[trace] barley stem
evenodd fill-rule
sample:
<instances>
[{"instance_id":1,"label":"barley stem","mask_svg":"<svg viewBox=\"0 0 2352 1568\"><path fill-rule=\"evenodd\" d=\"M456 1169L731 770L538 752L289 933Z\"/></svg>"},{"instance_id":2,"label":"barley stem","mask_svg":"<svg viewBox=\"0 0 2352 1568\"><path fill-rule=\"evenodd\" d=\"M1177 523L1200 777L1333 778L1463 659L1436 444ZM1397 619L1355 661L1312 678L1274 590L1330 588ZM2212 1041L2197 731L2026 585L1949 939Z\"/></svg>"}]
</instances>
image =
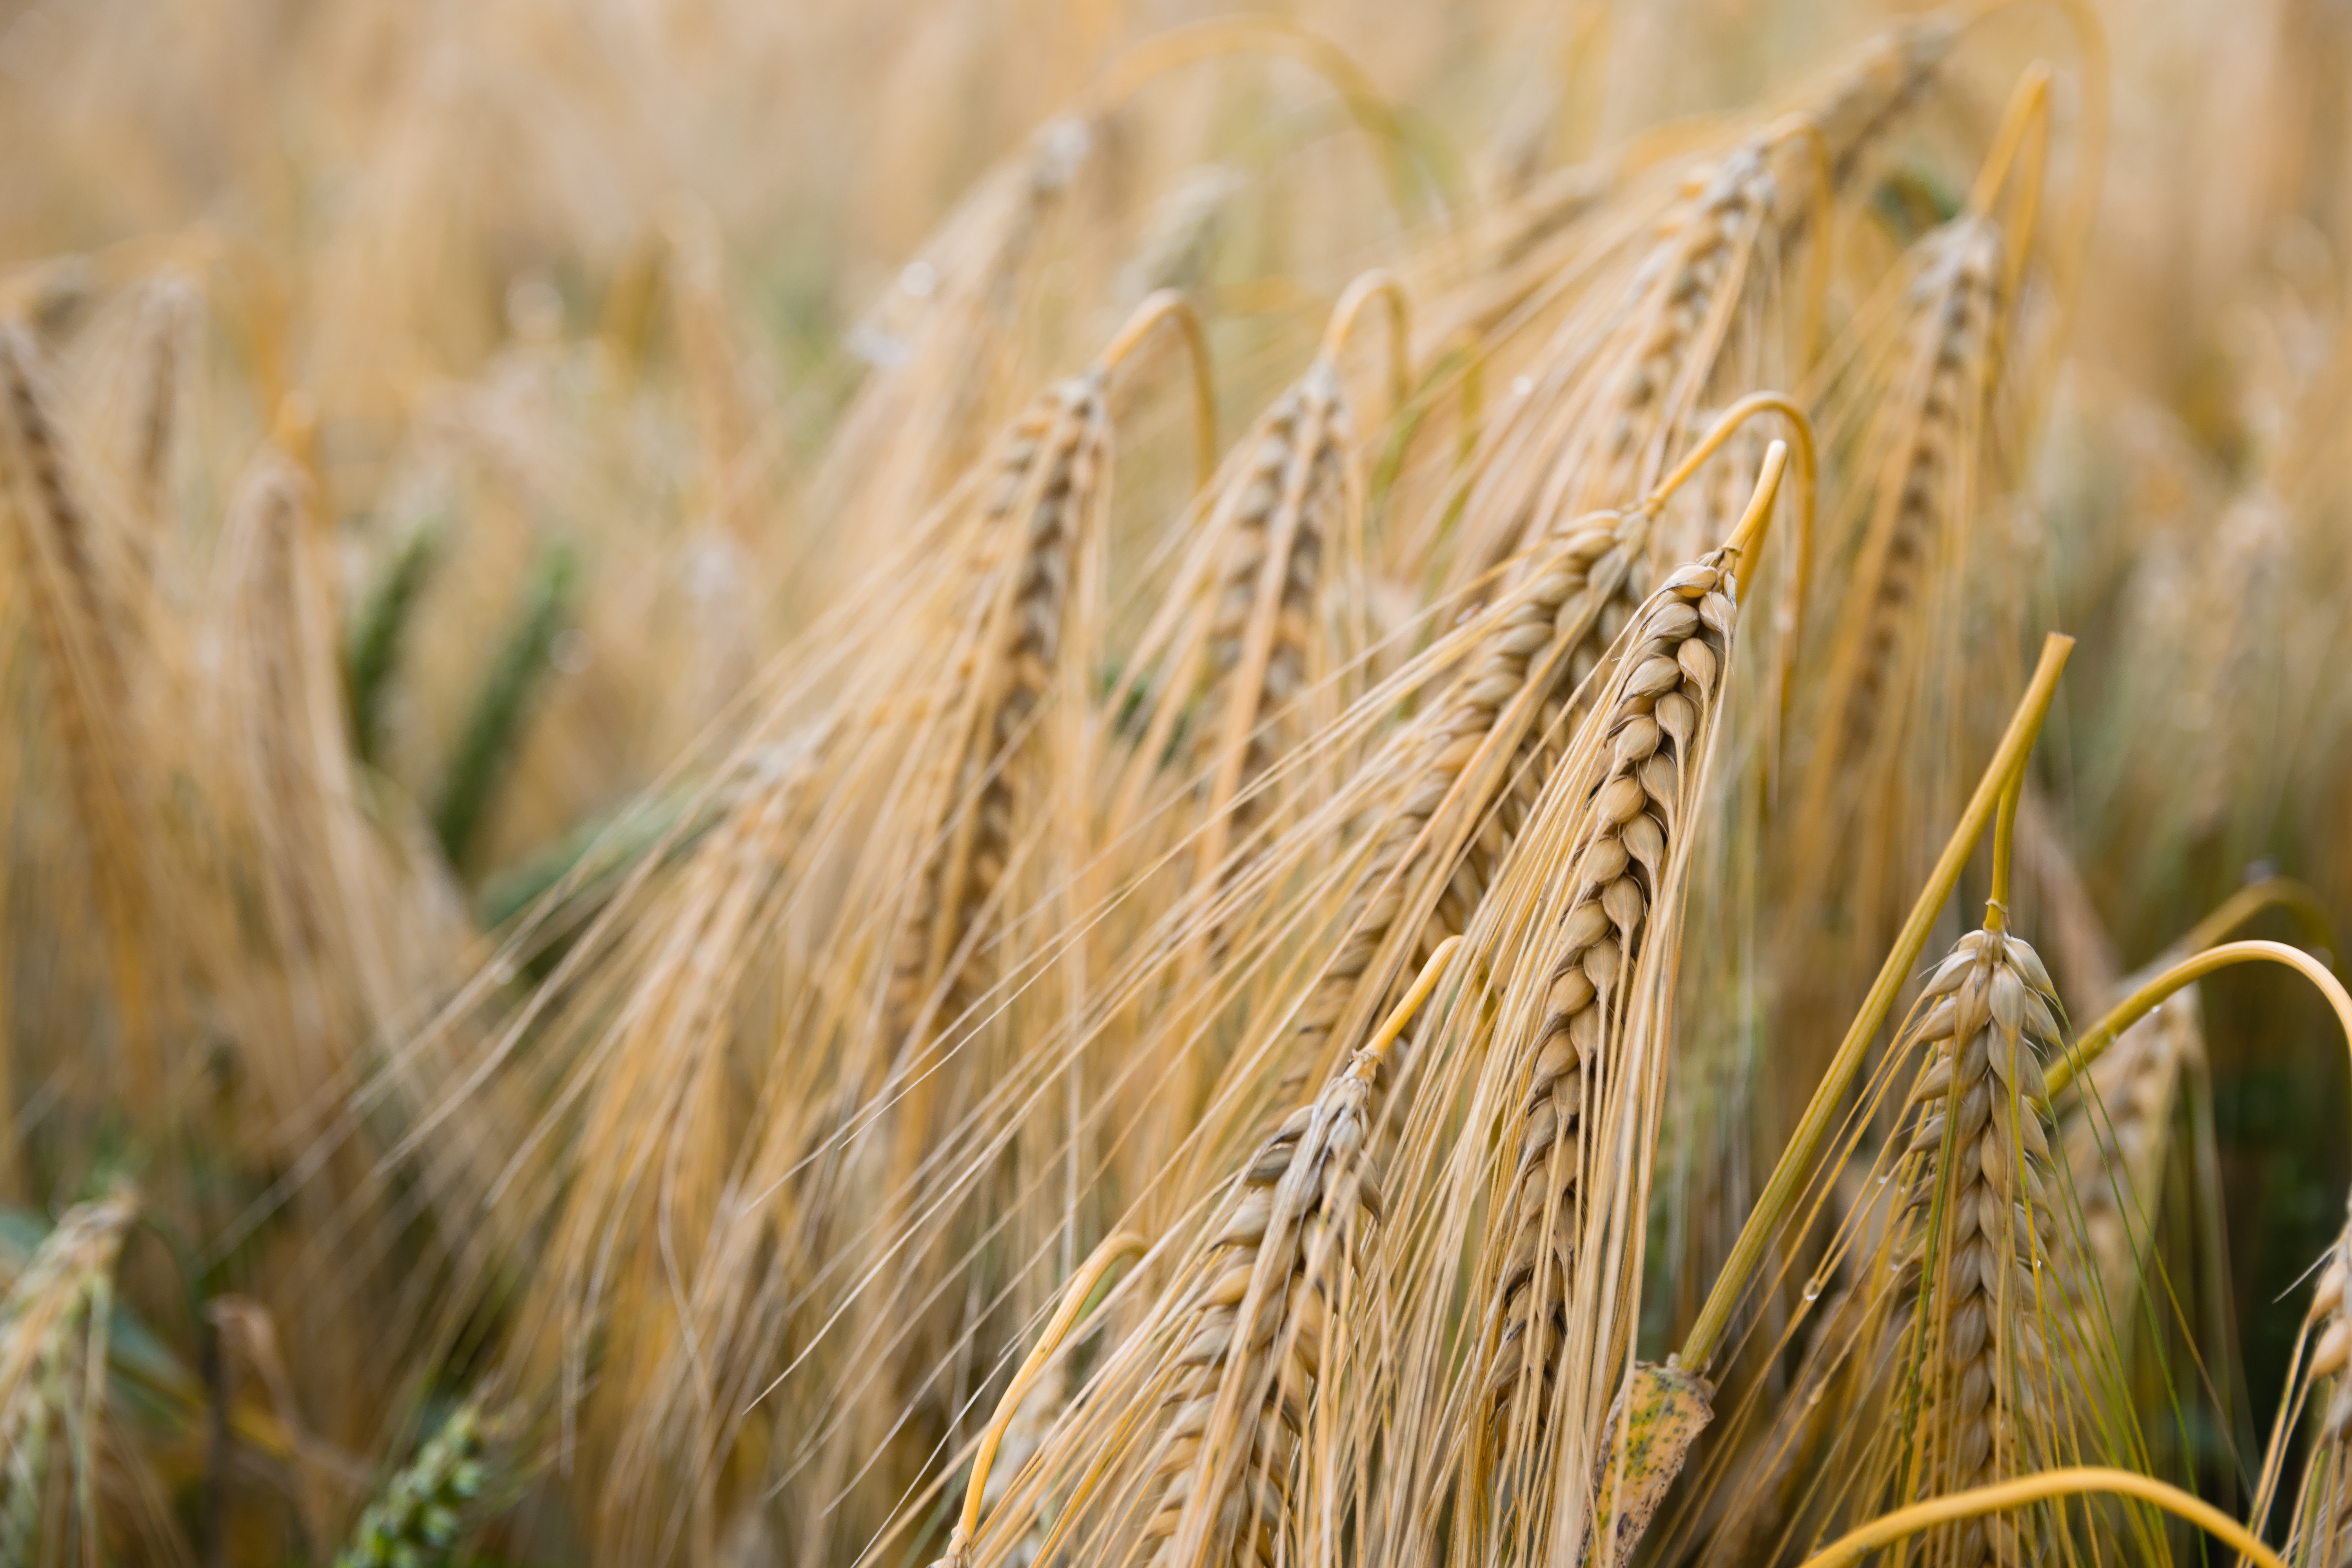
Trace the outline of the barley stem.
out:
<instances>
[{"instance_id":1,"label":"barley stem","mask_svg":"<svg viewBox=\"0 0 2352 1568\"><path fill-rule=\"evenodd\" d=\"M2121 1033L2179 990L2212 972L2242 963L2267 959L2301 972L2318 987L2335 1013L2347 1039L2347 1048L2352 1048L2352 995L2324 964L2308 953L2280 942L2251 940L2217 946L2181 961L2135 991L2081 1037L2074 1051L2052 1066L2048 1074L2049 1094L2053 1098L2105 1050Z\"/></svg>"},{"instance_id":2,"label":"barley stem","mask_svg":"<svg viewBox=\"0 0 2352 1568\"><path fill-rule=\"evenodd\" d=\"M1118 1263L1141 1255L1149 1245L1138 1232L1123 1229L1104 1240L1073 1275L1054 1314L1010 1384L975 1451L961 1513L942 1563L966 1564L980 1529L986 1486L998 1450L1028 1391L1068 1336L1103 1277Z\"/></svg>"},{"instance_id":3,"label":"barley stem","mask_svg":"<svg viewBox=\"0 0 2352 1568\"><path fill-rule=\"evenodd\" d=\"M1098 358L1097 367L1106 374L1116 369L1164 322L1172 321L1181 333L1192 374L1196 443L1196 488L1205 488L1213 481L1217 458L1217 426L1214 388L1204 330L1197 311L1178 289L1160 289L1141 301Z\"/></svg>"},{"instance_id":4,"label":"barley stem","mask_svg":"<svg viewBox=\"0 0 2352 1568\"><path fill-rule=\"evenodd\" d=\"M2146 1476L2113 1468L2084 1467L2053 1469L1921 1502L1891 1511L1848 1533L1805 1561L1801 1568L1843 1568L1881 1547L1941 1524L1999 1511L2053 1498L2079 1495L2113 1495L2145 1501L2200 1526L2263 1568L2286 1568L2281 1559L2234 1519L2192 1495Z\"/></svg>"}]
</instances>

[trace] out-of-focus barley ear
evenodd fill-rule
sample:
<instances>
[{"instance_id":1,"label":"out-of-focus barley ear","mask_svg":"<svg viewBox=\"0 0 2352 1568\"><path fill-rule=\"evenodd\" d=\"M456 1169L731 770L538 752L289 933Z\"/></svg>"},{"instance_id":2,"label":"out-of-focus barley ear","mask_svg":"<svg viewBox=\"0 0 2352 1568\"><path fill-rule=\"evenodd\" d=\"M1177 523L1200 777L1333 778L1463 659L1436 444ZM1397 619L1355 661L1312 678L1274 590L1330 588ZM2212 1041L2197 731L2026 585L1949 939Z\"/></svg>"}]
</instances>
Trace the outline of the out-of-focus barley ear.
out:
<instances>
[{"instance_id":1,"label":"out-of-focus barley ear","mask_svg":"<svg viewBox=\"0 0 2352 1568\"><path fill-rule=\"evenodd\" d=\"M1011 416L1029 372L1023 316L1036 269L1045 265L1083 179L1100 163L1101 130L1087 114L1055 116L979 182L942 222L875 307L848 334L845 347L872 369L836 427L809 489L814 514L892 521L920 516L982 457L995 426Z\"/></svg>"},{"instance_id":2,"label":"out-of-focus barley ear","mask_svg":"<svg viewBox=\"0 0 2352 1568\"><path fill-rule=\"evenodd\" d=\"M163 1081L152 943L157 934L138 740L126 731L132 719L113 596L100 578L92 528L53 415L54 399L32 338L15 324L0 324L0 500L11 520L18 563L44 664L49 708L108 934L126 1094L142 1119L160 1110Z\"/></svg>"},{"instance_id":3,"label":"out-of-focus barley ear","mask_svg":"<svg viewBox=\"0 0 2352 1568\"><path fill-rule=\"evenodd\" d=\"M1287 58L1313 71L1332 88L1350 120L1364 132L1379 153L1391 200L1406 228L1417 228L1424 218L1442 216L1464 184L1457 157L1427 128L1410 125L1380 91L1375 81L1344 47L1329 38L1279 16L1244 14L1213 18L1169 29L1143 39L1110 63L1089 91L1087 101L1099 113L1131 98L1144 84L1171 71L1200 61L1234 55L1265 55Z\"/></svg>"},{"instance_id":4,"label":"out-of-focus barley ear","mask_svg":"<svg viewBox=\"0 0 2352 1568\"><path fill-rule=\"evenodd\" d=\"M401 542L362 600L346 641L345 675L355 753L364 763L382 767L387 738L387 708L414 614L441 554L444 534L441 525L430 521L415 526Z\"/></svg>"},{"instance_id":5,"label":"out-of-focus barley ear","mask_svg":"<svg viewBox=\"0 0 2352 1568\"><path fill-rule=\"evenodd\" d=\"M752 545L766 520L759 501L767 486L773 454L762 449L758 419L750 403L728 313L723 283L723 255L717 220L704 203L683 195L674 200L662 226L668 247L667 290L673 325L694 411L698 444L698 499L693 509L741 545Z\"/></svg>"},{"instance_id":6,"label":"out-of-focus barley ear","mask_svg":"<svg viewBox=\"0 0 2352 1568\"><path fill-rule=\"evenodd\" d=\"M1938 626L1948 636L1959 598L1956 534L1975 522L2001 331L2000 233L1989 223L1964 218L1922 241L1924 261L1912 297L1901 367L1869 412L1860 464L1865 479L1848 494L1871 498L1849 586L1833 600L1838 610L1794 820L1793 865L1811 878L1806 902L1842 884L1861 907L1854 922L1856 940L1868 946L1898 888L1916 874L1887 849L1916 792L1899 788L1914 754L1941 755L1948 742L1918 693L1945 648L1935 645Z\"/></svg>"},{"instance_id":7,"label":"out-of-focus barley ear","mask_svg":"<svg viewBox=\"0 0 2352 1568\"><path fill-rule=\"evenodd\" d=\"M471 868L479 835L488 823L521 743L538 698L547 682L554 643L576 612L578 564L569 546L555 543L543 549L530 573L514 616L475 691L468 714L437 789L432 813L434 829L448 866L462 871Z\"/></svg>"},{"instance_id":8,"label":"out-of-focus barley ear","mask_svg":"<svg viewBox=\"0 0 2352 1568\"><path fill-rule=\"evenodd\" d=\"M1335 625L1332 599L1360 583L1363 500L1353 414L1341 381L1339 356L1367 306L1387 309L1391 398L1406 395L1408 317L1402 288L1386 273L1357 279L1335 308L1322 344L1305 374L1264 413L1195 503L1201 527L1108 704L1114 714L1150 704L1110 805L1105 841L1121 845L1154 792L1192 795L1172 812L1164 801L1151 814L1189 842L1186 897L1212 898L1248 878L1272 831L1328 787L1290 763L1297 746L1332 720L1330 683L1353 638ZM1213 919L1196 926L1173 984L1181 994L1223 951L1230 932ZM1213 1064L1197 1051L1179 1084L1181 1122L1197 1113Z\"/></svg>"},{"instance_id":9,"label":"out-of-focus barley ear","mask_svg":"<svg viewBox=\"0 0 2352 1568\"><path fill-rule=\"evenodd\" d=\"M2058 1138L2071 1188L2081 1205L2088 1268L2095 1277L2072 1283L2079 1308L2104 1310L2120 1342L2142 1321L2144 1285L2160 1267L2155 1256L2156 1225L2182 1100L2203 1066L2205 1048L2199 994L2193 988L2175 994L2160 1011L2131 1026L2080 1083L2077 1094L2058 1106Z\"/></svg>"},{"instance_id":10,"label":"out-of-focus barley ear","mask_svg":"<svg viewBox=\"0 0 2352 1568\"><path fill-rule=\"evenodd\" d=\"M2352 1221L2324 1253L2296 1350L2297 1365L2290 1363L2289 1397L2282 1403L2269 1443L2253 1514L2257 1523L2266 1516L2281 1479L2288 1441L2300 1414L2314 1412L2309 1426L2314 1439L2289 1526L2286 1558L2298 1568L2330 1568L2352 1559L2352 1312L2347 1312L2347 1282L2352 1276Z\"/></svg>"},{"instance_id":11,"label":"out-of-focus barley ear","mask_svg":"<svg viewBox=\"0 0 2352 1568\"><path fill-rule=\"evenodd\" d=\"M1949 44L1950 22L1937 19L1890 35L1882 48L1769 128L1710 156L1684 163L1684 179L1647 212L1633 206L1590 238L1578 268L1560 269L1574 283L1539 310L1533 300L1496 332L1528 332L1533 322L1558 318L1557 326L1481 438L1479 456L1438 505L1463 517L1463 532L1447 542L1446 583L1458 588L1574 515L1653 485L1692 436L1699 408L1747 387L1795 378L1780 374L1782 338L1806 361L1819 334L1831 278L1830 206L1861 155L1934 76ZM1809 256L1793 311L1782 300L1784 276L1801 250Z\"/></svg>"},{"instance_id":12,"label":"out-of-focus barley ear","mask_svg":"<svg viewBox=\"0 0 2352 1568\"><path fill-rule=\"evenodd\" d=\"M2076 1091L2059 1102L2060 1135L2098 1282L2096 1298L2121 1336L2146 1316L2142 1303L2154 1270L2157 1215L2168 1165L2175 1157L2208 1163L2207 1059L2200 993L2193 984L2170 993L2160 1005L2125 1028L2085 1072L2075 1073ZM2155 962L2127 978L2109 981L2094 992L2104 1004L2122 1001L2187 956L2207 952L2256 915L2273 908L2290 910L2305 924L2307 946L2321 953L2332 952L2335 940L2324 911L2309 889L2289 879L2271 877L2243 887L2168 947ZM2178 1154L2173 1143L2184 1100L2190 1113L2192 1147ZM2217 1313L2208 1311L2207 1333L2226 1335ZM2216 1228L2203 1242L2218 1248L2222 1240Z\"/></svg>"},{"instance_id":13,"label":"out-of-focus barley ear","mask_svg":"<svg viewBox=\"0 0 2352 1568\"><path fill-rule=\"evenodd\" d=\"M58 1221L0 1297L0 1548L10 1563L65 1561L64 1539L78 1536L91 1546L118 1533L100 1510L100 1500L114 1489L89 1470L108 1462L107 1397L116 1268L126 1238L141 1213L140 1194L121 1186L106 1197L75 1206Z\"/></svg>"},{"instance_id":14,"label":"out-of-focus barley ear","mask_svg":"<svg viewBox=\"0 0 2352 1568\"><path fill-rule=\"evenodd\" d=\"M337 1556L334 1568L436 1568L451 1561L464 1531L466 1512L482 1493L488 1479L493 1421L478 1403L468 1401L453 1411L409 1463L393 1475L365 1510L348 1545Z\"/></svg>"}]
</instances>

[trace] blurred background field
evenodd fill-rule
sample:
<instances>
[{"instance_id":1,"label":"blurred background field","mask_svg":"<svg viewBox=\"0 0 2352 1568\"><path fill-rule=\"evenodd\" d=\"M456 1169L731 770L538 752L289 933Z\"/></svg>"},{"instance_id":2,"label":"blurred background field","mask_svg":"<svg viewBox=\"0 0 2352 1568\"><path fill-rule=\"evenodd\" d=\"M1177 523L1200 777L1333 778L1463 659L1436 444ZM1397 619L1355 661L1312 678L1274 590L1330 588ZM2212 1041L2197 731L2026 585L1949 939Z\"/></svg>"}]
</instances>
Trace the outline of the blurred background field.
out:
<instances>
[{"instance_id":1,"label":"blurred background field","mask_svg":"<svg viewBox=\"0 0 2352 1568\"><path fill-rule=\"evenodd\" d=\"M1321 0L1233 14L1118 0L0 0L0 1560L216 1564L929 1562L945 1550L963 1465L1039 1321L1081 1258L1128 1215L1156 1246L1241 1166L1274 1077L1122 1142L1129 1077L1181 1034L1201 1086L1328 941L1307 910L1391 806L1380 749L1430 710L1453 667L1432 650L1490 595L1470 584L1480 511L1526 452L1479 445L1563 363L1564 319L1634 276L1636 257L1743 141L1821 107L1870 42L1929 13L1804 0ZM2086 0L1969 12L1948 53L1852 146L1774 164L1781 226L1630 504L1741 394L1776 388L1812 415L1822 447L1820 557L1755 578L1725 745L1721 847L1702 850L1684 929L1640 1320L1643 1358L1687 1329L2051 631L2079 639L2037 751L2019 829L2016 926L2041 947L2074 1025L2242 888L2268 889L2242 934L2319 952L2352 928L2352 11L2334 0ZM2168 1110L2138 1268L2159 1312L2149 1470L2247 1514L2281 1404L2307 1378L2313 1261L2344 1231L2347 1046L2324 998L2283 970L2235 967L2201 981L2200 1079ZM1809 882L1800 815L1830 753L1818 700L1853 609L1902 301L1971 194L2020 81L2049 61L2038 214L2005 205L2017 290L1900 659L1913 711L1858 802L1825 816L1861 860ZM1111 363L1103 346L1160 289L1198 312L1219 457L1321 364L1345 391L1349 520L1325 534L1292 775L1227 826L1152 771L1214 767L1204 715L1152 659L1207 534L1182 335L1163 326ZM1106 364L1100 516L1055 586L1003 755L910 784L934 689L987 666L957 593L992 562L980 504L1000 434L1055 381ZM968 925L947 931L933 842L1020 795ZM1739 1539L1695 1492L1643 1560L1801 1561L1806 1533ZM1739 515L1760 442L1736 442L1692 485L1686 536L1713 542ZM1327 365L1326 322L1368 269L1402 279L1401 351L1376 307ZM2331 1438L2296 1405L2278 1444L2285 1499ZM1974 863L1924 963L1974 924L1990 873ZM1182 832L1239 845L1232 867L1184 871Z\"/></svg>"}]
</instances>

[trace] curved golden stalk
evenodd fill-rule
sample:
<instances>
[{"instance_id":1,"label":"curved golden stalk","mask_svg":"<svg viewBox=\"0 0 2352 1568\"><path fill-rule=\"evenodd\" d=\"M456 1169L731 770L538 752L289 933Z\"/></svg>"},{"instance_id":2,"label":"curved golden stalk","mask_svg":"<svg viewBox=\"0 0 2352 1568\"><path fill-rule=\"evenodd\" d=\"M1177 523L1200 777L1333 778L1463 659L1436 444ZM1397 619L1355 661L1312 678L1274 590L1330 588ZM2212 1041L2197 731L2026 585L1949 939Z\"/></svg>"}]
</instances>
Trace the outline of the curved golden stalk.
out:
<instances>
[{"instance_id":1,"label":"curved golden stalk","mask_svg":"<svg viewBox=\"0 0 2352 1568\"><path fill-rule=\"evenodd\" d=\"M1104 1239L1073 1276L1054 1314L1011 1381L976 1448L961 1511L940 1564L962 1568L971 1562L972 1543L982 1526L982 1514L989 1476L999 1449L1024 1396L1069 1334L1102 1278L1118 1262L1142 1255L1148 1244L1137 1231L1123 1229Z\"/></svg>"},{"instance_id":2,"label":"curved golden stalk","mask_svg":"<svg viewBox=\"0 0 2352 1568\"><path fill-rule=\"evenodd\" d=\"M2352 1049L2352 996L2332 972L2309 954L2283 943L2266 941L2243 941L2213 947L2183 960L2150 980L2116 1005L2079 1038L2073 1051L2053 1066L2049 1073L2050 1091L2054 1097L2102 1054L2121 1033L2179 989L2215 971L2242 963L2259 961L2277 962L2299 972L2316 985L2334 1012L2346 1038L2347 1049Z\"/></svg>"},{"instance_id":3,"label":"curved golden stalk","mask_svg":"<svg viewBox=\"0 0 2352 1568\"><path fill-rule=\"evenodd\" d=\"M1107 378L1162 323L1172 321L1180 331L1192 374L1196 444L1196 486L1206 487L1213 480L1217 460L1217 426L1214 388L1205 333L1197 310L1180 290L1161 289L1140 302L1099 356L1097 366Z\"/></svg>"},{"instance_id":4,"label":"curved golden stalk","mask_svg":"<svg viewBox=\"0 0 2352 1568\"><path fill-rule=\"evenodd\" d=\"M1761 413L1778 413L1789 426L1798 461L1798 514L1790 621L1782 635L1777 679L1782 723L1794 690L1795 667L1802 639L1807 587L1810 581L1819 498L1818 450L1812 423L1803 409L1787 395L1775 392L1757 392L1742 397L1727 408L1702 441L1643 501L1643 509L1654 512L1683 484L1748 420Z\"/></svg>"},{"instance_id":5,"label":"curved golden stalk","mask_svg":"<svg viewBox=\"0 0 2352 1568\"><path fill-rule=\"evenodd\" d=\"M1777 439L1769 445L1759 476L1746 509L1722 549L1726 554L1740 557L1744 565L1757 551L1768 527L1790 451L1786 444Z\"/></svg>"},{"instance_id":6,"label":"curved golden stalk","mask_svg":"<svg viewBox=\"0 0 2352 1568\"><path fill-rule=\"evenodd\" d=\"M1799 111L1768 132L1768 144L1776 145L1788 141L1803 139L1810 153L1809 165L1814 176L1814 205L1811 210L1824 231L1820 241L1810 247L1803 311L1798 334L1801 363L1810 366L1819 359L1822 331L1826 314L1832 237L1826 232L1835 217L1834 203L1836 178L1827 136L1813 115Z\"/></svg>"},{"instance_id":7,"label":"curved golden stalk","mask_svg":"<svg viewBox=\"0 0 2352 1568\"><path fill-rule=\"evenodd\" d=\"M1799 556L1801 566L1809 561L1818 492L1818 450L1811 418L1798 404L1782 393L1765 391L1746 395L1723 412L1706 436L1639 503L1641 510L1654 513L1749 419L1762 413L1778 413L1788 421L1798 458L1799 501Z\"/></svg>"},{"instance_id":8,"label":"curved golden stalk","mask_svg":"<svg viewBox=\"0 0 2352 1568\"><path fill-rule=\"evenodd\" d=\"M2111 59L2105 25L2091 0L2046 0L2074 31L2079 57L2083 110L2080 119L2078 167L2068 197L2074 211L2070 230L2060 247L2053 266L2062 297L2071 300L2077 282L2102 183L2110 116ZM2044 0L1979 0L1958 13L1958 28L1971 26L1996 13ZM2042 110L2046 138L2047 109Z\"/></svg>"},{"instance_id":9,"label":"curved golden stalk","mask_svg":"<svg viewBox=\"0 0 2352 1568\"><path fill-rule=\"evenodd\" d=\"M2263 1568L2287 1568L2281 1559L2236 1521L2192 1495L2148 1477L2106 1468L2083 1467L2054 1469L1897 1509L1845 1535L1806 1560L1801 1568L1843 1568L1877 1549L1937 1526L2059 1497L2102 1494L2145 1501L2198 1525Z\"/></svg>"},{"instance_id":10,"label":"curved golden stalk","mask_svg":"<svg viewBox=\"0 0 2352 1568\"><path fill-rule=\"evenodd\" d=\"M1143 40L1112 61L1098 79L1086 100L1088 114L1101 114L1119 105L1152 79L1189 65L1227 55L1259 53L1288 58L1318 75L1338 93L1348 113L1384 149L1383 170L1398 217L1409 229L1418 221L1411 201L1414 166L1425 163L1430 150L1406 131L1404 122L1361 66L1342 47L1297 23L1273 16L1235 15L1175 27ZM1440 144L1455 169L1461 162Z\"/></svg>"},{"instance_id":11,"label":"curved golden stalk","mask_svg":"<svg viewBox=\"0 0 2352 1568\"><path fill-rule=\"evenodd\" d=\"M2304 929L2306 943L2331 957L2337 950L2332 925L2315 892L2300 881L2273 875L2242 887L2171 945L2170 952L2184 955L2208 950L2265 910L2280 906L2291 911Z\"/></svg>"},{"instance_id":12,"label":"curved golden stalk","mask_svg":"<svg viewBox=\"0 0 2352 1568\"><path fill-rule=\"evenodd\" d=\"M1409 401L1411 385L1410 300L1402 282L1393 274L1381 268L1360 275L1349 286L1336 304L1318 349L1318 358L1336 363L1362 311L1376 300L1387 305L1389 319L1391 416L1402 410Z\"/></svg>"},{"instance_id":13,"label":"curved golden stalk","mask_svg":"<svg viewBox=\"0 0 2352 1568\"><path fill-rule=\"evenodd\" d=\"M1966 200L1966 210L1979 216L1990 216L2029 137L2041 147L2048 139L2052 74L2047 65L2037 61L2021 77ZM2038 157L2026 163L2029 171L2039 161Z\"/></svg>"}]
</instances>

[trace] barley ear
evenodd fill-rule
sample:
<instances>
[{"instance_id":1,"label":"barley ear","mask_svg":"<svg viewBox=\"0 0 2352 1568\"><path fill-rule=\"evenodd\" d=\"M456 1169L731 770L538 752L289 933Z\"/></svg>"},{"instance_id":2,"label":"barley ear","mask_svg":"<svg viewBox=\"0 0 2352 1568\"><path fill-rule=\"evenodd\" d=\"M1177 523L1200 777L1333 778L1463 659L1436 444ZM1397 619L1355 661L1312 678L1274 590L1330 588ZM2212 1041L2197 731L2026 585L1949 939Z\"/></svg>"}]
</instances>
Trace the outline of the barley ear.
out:
<instances>
[{"instance_id":1,"label":"barley ear","mask_svg":"<svg viewBox=\"0 0 2352 1568\"><path fill-rule=\"evenodd\" d=\"M545 550L532 567L515 621L486 675L439 791L433 814L434 828L450 867L462 869L471 865L478 841L520 749L532 708L545 684L554 642L572 616L576 590L576 565L569 549L557 545Z\"/></svg>"},{"instance_id":2,"label":"barley ear","mask_svg":"<svg viewBox=\"0 0 2352 1568\"><path fill-rule=\"evenodd\" d=\"M450 1561L462 1531L464 1511L482 1492L486 1480L487 1438L485 1416L478 1404L469 1402L452 1414L407 1466L394 1475L364 1513L351 1542L336 1559L336 1568L436 1568Z\"/></svg>"}]
</instances>

